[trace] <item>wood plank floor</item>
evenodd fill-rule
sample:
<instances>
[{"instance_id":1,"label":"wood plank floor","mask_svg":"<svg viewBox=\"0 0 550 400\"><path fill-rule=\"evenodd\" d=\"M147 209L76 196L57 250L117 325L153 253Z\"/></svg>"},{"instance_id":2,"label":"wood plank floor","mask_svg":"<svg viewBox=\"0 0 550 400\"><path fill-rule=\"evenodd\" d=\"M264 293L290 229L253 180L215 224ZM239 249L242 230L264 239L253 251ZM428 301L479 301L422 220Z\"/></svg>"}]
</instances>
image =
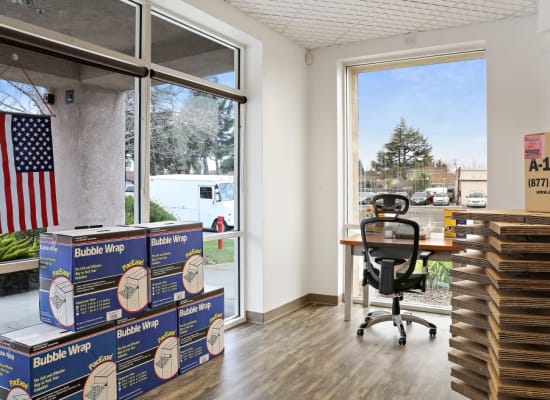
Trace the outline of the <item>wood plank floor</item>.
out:
<instances>
[{"instance_id":1,"label":"wood plank floor","mask_svg":"<svg viewBox=\"0 0 550 400\"><path fill-rule=\"evenodd\" d=\"M393 399L452 400L465 398L450 389L450 364L448 360L450 316L416 313L438 326L437 337L430 340L427 327L415 324L407 326L408 333L407 346L401 347L397 344L398 332L390 322L381 323L368 329L362 339L357 338L356 331L366 311L361 305L353 305L351 322L343 322L343 305L335 306L310 305L265 325L246 323L227 331L225 335L225 354L140 396L139 400L221 399L228 400L358 399Z\"/></svg>"}]
</instances>

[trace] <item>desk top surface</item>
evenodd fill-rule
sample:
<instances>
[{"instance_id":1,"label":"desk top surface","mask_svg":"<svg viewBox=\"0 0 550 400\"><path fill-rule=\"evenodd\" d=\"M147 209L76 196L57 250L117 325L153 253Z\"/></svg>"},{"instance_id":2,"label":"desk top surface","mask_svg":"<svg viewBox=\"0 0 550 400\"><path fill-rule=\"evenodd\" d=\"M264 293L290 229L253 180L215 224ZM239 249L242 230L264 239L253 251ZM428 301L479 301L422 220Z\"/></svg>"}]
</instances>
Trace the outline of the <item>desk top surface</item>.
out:
<instances>
[{"instance_id":1,"label":"desk top surface","mask_svg":"<svg viewBox=\"0 0 550 400\"><path fill-rule=\"evenodd\" d=\"M453 238L431 237L428 239L421 239L419 242L419 249L422 250L440 251L457 252L464 250L463 248L459 246L453 245ZM341 239L340 244L351 246L362 246L361 234L357 234ZM380 238L385 243L391 244L395 243L396 239L386 239Z\"/></svg>"}]
</instances>

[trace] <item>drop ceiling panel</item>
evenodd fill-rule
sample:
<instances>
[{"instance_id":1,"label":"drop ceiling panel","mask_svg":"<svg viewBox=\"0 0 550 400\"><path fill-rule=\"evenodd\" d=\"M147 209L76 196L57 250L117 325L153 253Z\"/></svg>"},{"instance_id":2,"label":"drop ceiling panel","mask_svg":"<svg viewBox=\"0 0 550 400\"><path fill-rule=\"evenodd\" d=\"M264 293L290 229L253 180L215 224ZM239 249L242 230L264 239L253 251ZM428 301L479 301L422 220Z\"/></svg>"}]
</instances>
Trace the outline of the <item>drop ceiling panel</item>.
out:
<instances>
[{"instance_id":1,"label":"drop ceiling panel","mask_svg":"<svg viewBox=\"0 0 550 400\"><path fill-rule=\"evenodd\" d=\"M373 38L459 26L537 14L537 0L304 0L300 1L282 0L222 0L306 48L315 48L348 43Z\"/></svg>"}]
</instances>

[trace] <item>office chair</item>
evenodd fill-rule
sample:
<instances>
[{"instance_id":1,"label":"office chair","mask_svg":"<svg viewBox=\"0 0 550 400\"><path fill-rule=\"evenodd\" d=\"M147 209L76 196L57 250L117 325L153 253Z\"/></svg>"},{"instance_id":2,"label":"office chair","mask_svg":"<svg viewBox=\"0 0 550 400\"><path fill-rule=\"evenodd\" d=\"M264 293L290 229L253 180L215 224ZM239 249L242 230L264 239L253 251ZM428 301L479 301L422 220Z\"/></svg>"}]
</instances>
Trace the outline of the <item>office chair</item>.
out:
<instances>
[{"instance_id":1,"label":"office chair","mask_svg":"<svg viewBox=\"0 0 550 400\"><path fill-rule=\"evenodd\" d=\"M423 254L423 270L421 274L414 273L419 250L419 226L417 222L399 217L407 212L409 207L409 201L407 197L394 194L382 194L374 197L372 201L375 217L365 219L361 221L361 230L364 257L363 286L367 284L377 289L381 295L391 295L393 298L391 314L385 311L376 311L368 313L364 321L357 330L357 336L363 336L364 330L375 324L386 321L393 321L399 332L399 345L405 346L406 342L406 333L403 321L409 324L413 322L421 324L429 328L429 336L434 338L438 329L435 325L422 318L400 312L400 302L403 298L403 292L425 291L427 272L427 258L430 252Z\"/></svg>"}]
</instances>

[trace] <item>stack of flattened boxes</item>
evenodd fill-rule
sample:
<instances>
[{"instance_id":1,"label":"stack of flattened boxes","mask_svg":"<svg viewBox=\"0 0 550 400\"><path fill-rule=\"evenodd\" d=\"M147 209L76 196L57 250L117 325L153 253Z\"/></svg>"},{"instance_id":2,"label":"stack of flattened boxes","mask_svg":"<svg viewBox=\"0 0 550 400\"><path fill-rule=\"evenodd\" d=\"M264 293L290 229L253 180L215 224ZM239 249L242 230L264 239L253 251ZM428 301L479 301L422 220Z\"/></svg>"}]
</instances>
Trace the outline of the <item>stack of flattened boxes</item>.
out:
<instances>
[{"instance_id":1,"label":"stack of flattened boxes","mask_svg":"<svg viewBox=\"0 0 550 400\"><path fill-rule=\"evenodd\" d=\"M474 224L456 228L468 236L464 239L455 239L454 243L465 248L465 252L452 255L452 320L449 359L453 364L451 371L451 388L471 399L550 399L550 309L550 214L532 213L520 210L454 212L453 217L473 220Z\"/></svg>"}]
</instances>

